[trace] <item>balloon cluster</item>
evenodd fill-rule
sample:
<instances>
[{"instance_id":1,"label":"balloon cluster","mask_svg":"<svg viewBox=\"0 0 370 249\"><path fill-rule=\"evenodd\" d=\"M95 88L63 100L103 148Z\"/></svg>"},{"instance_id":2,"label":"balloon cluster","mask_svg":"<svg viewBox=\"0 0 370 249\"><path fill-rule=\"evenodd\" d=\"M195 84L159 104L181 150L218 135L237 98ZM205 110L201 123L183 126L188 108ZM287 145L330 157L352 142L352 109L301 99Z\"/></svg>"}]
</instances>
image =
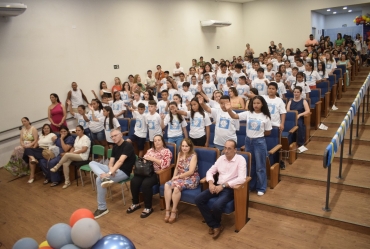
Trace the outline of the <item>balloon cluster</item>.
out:
<instances>
[{"instance_id":1,"label":"balloon cluster","mask_svg":"<svg viewBox=\"0 0 370 249\"><path fill-rule=\"evenodd\" d=\"M19 240L14 244L13 249L81 249L85 248L98 249L135 249L135 247L131 240L120 234L112 234L102 237L99 224L95 221L93 213L87 209L78 209L71 215L69 225L64 223L59 223L52 226L47 233L45 241L39 244L32 238L23 238Z\"/></svg>"},{"instance_id":2,"label":"balloon cluster","mask_svg":"<svg viewBox=\"0 0 370 249\"><path fill-rule=\"evenodd\" d=\"M353 21L356 25L364 24L366 25L370 25L370 14L368 13L367 15L357 16L356 17Z\"/></svg>"}]
</instances>

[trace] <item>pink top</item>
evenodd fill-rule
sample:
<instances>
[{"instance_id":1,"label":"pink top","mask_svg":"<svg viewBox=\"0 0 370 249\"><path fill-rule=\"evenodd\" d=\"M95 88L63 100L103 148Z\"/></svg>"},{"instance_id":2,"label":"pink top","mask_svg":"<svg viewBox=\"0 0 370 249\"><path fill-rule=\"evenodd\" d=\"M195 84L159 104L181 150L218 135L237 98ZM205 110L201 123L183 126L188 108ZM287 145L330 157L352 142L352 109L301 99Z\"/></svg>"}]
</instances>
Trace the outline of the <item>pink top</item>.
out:
<instances>
[{"instance_id":1,"label":"pink top","mask_svg":"<svg viewBox=\"0 0 370 249\"><path fill-rule=\"evenodd\" d=\"M171 151L167 148L163 148L159 151L155 150L152 148L147 151L146 155L153 157L157 159L161 160L161 162L159 166L157 163L153 162L153 166L155 171L162 170L168 168L170 165L172 157L172 155Z\"/></svg>"},{"instance_id":2,"label":"pink top","mask_svg":"<svg viewBox=\"0 0 370 249\"><path fill-rule=\"evenodd\" d=\"M218 184L224 184L228 183L228 184L232 189L236 185L244 183L246 179L247 174L246 173L246 162L243 156L236 154L232 160L228 161L225 155L220 156L213 166L207 171L206 178L207 182L214 179L213 175L219 172L218 180Z\"/></svg>"},{"instance_id":3,"label":"pink top","mask_svg":"<svg viewBox=\"0 0 370 249\"><path fill-rule=\"evenodd\" d=\"M51 119L52 119L55 124L59 124L62 120L64 115L63 110L61 103L58 103L55 107L50 110ZM55 126L52 123L51 125L52 131L55 132L59 132L59 127ZM64 120L63 125L67 126L66 120L65 122Z\"/></svg>"}]
</instances>

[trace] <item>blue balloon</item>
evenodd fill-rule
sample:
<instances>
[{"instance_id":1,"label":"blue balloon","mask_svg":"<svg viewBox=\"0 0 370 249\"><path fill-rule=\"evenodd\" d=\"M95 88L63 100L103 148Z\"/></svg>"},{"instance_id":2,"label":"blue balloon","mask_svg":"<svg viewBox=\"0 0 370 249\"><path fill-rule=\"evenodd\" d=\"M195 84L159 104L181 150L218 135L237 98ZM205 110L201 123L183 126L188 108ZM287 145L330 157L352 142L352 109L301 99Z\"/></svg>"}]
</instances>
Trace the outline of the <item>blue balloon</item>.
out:
<instances>
[{"instance_id":1,"label":"blue balloon","mask_svg":"<svg viewBox=\"0 0 370 249\"><path fill-rule=\"evenodd\" d=\"M105 236L98 241L91 249L135 249L135 247L131 240L124 236L125 235L117 234L113 234Z\"/></svg>"},{"instance_id":2,"label":"blue balloon","mask_svg":"<svg viewBox=\"0 0 370 249\"><path fill-rule=\"evenodd\" d=\"M33 239L31 238L27 238L27 237L19 240L13 245L12 249L26 249L24 248L31 249L38 249L39 247L38 243Z\"/></svg>"},{"instance_id":3,"label":"blue balloon","mask_svg":"<svg viewBox=\"0 0 370 249\"><path fill-rule=\"evenodd\" d=\"M47 241L51 248L60 249L65 245L69 244L73 244L73 242L71 236L71 227L67 224L63 223L60 223L53 225L49 230L46 237Z\"/></svg>"},{"instance_id":4,"label":"blue balloon","mask_svg":"<svg viewBox=\"0 0 370 249\"><path fill-rule=\"evenodd\" d=\"M66 244L68 245L64 245L61 249L80 249L80 248L73 244Z\"/></svg>"}]
</instances>

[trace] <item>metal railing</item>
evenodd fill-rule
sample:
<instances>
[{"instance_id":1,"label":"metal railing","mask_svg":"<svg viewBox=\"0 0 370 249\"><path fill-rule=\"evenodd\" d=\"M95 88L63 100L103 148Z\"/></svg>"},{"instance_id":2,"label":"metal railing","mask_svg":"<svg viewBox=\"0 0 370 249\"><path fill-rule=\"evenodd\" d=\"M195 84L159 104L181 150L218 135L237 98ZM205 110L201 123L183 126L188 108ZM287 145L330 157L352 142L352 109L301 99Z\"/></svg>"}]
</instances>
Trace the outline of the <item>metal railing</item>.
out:
<instances>
[{"instance_id":1,"label":"metal railing","mask_svg":"<svg viewBox=\"0 0 370 249\"><path fill-rule=\"evenodd\" d=\"M350 108L339 127L336 133L329 144L326 148L324 153L323 162L323 166L327 171L327 181L326 198L325 207L323 207L323 211L332 211L329 207L330 184L331 172L331 167L336 153L340 146L339 168L339 172L337 178L342 180L342 172L343 156L345 136L348 129L350 129L349 144L349 155L352 155L353 124L354 116L357 114L356 137L360 137L359 136L361 109L361 102L362 104L362 123L366 122L365 121L365 105L368 113L369 109L369 97L370 73L366 79L364 83L360 89Z\"/></svg>"}]
</instances>

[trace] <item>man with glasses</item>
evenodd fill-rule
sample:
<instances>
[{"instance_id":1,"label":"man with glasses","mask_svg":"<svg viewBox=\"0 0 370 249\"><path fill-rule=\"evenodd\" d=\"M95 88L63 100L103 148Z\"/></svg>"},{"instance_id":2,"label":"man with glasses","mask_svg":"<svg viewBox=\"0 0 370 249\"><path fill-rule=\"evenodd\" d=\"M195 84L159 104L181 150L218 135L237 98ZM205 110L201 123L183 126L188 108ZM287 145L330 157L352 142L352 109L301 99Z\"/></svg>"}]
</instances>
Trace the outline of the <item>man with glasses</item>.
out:
<instances>
[{"instance_id":1,"label":"man with glasses","mask_svg":"<svg viewBox=\"0 0 370 249\"><path fill-rule=\"evenodd\" d=\"M91 169L97 177L96 180L97 191L98 209L94 213L95 220L96 219L108 213L109 211L106 206L106 202L105 197L108 187L115 183L129 178L136 160L136 158L132 144L128 142L123 140L122 133L116 129L112 129L110 134L112 139L115 144L112 150L111 158L109 160L109 165L104 165L93 161L89 163Z\"/></svg>"}]
</instances>

